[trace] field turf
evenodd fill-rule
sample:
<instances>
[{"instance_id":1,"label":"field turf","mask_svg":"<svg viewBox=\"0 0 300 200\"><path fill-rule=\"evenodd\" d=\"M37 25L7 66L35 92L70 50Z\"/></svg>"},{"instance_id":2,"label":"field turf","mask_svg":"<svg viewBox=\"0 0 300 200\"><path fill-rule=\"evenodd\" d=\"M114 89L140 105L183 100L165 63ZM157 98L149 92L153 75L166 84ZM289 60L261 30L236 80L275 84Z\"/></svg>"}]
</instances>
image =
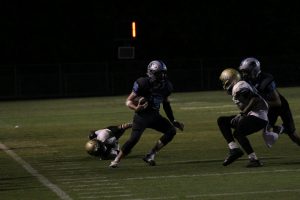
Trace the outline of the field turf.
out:
<instances>
[{"instance_id":1,"label":"field turf","mask_svg":"<svg viewBox=\"0 0 300 200\"><path fill-rule=\"evenodd\" d=\"M0 199L9 200L95 199L150 200L171 199L236 200L251 200L255 199L272 200L298 200L300 196L300 147L295 144L285 135L281 135L278 141L271 149L266 148L260 131L249 137L256 153L265 165L261 168L249 169L245 167L248 161L245 155L240 159L227 167L221 165L228 152L227 145L218 129L216 121L219 115L229 115L239 112L233 104L230 97L222 91L209 91L205 92L176 93L172 94L171 98L174 114L177 119L185 123L185 131L178 133L170 144L160 151L156 158L157 166L153 167L147 166L142 160L143 156L148 152L162 134L147 128L139 142L128 156L120 164L120 168L112 169L108 167L110 161L97 159L88 155L85 151L84 146L87 141L89 130L103 128L109 125L117 125L121 123L131 121L133 112L125 106L125 96L38 100L14 101L0 101ZM278 89L288 100L293 113L297 129L300 130L300 87ZM121 145L130 136L129 129L120 140ZM278 124L282 123L279 118Z\"/></svg>"}]
</instances>

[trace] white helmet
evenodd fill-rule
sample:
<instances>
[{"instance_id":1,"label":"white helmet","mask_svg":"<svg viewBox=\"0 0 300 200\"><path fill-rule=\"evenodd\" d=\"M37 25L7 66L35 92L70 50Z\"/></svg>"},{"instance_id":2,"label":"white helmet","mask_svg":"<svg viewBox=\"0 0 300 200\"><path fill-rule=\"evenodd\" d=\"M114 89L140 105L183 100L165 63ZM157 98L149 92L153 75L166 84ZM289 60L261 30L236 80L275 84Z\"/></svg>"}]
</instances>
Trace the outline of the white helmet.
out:
<instances>
[{"instance_id":1,"label":"white helmet","mask_svg":"<svg viewBox=\"0 0 300 200\"><path fill-rule=\"evenodd\" d=\"M244 79L247 80L247 79L254 80L256 77L257 79L258 74L261 72L260 63L256 58L250 57L245 59L241 62L241 63L239 67L239 71L241 72Z\"/></svg>"},{"instance_id":2,"label":"white helmet","mask_svg":"<svg viewBox=\"0 0 300 200\"><path fill-rule=\"evenodd\" d=\"M147 74L151 79L161 81L166 79L167 77L167 68L164 62L160 60L152 60L148 65L147 70Z\"/></svg>"}]
</instances>

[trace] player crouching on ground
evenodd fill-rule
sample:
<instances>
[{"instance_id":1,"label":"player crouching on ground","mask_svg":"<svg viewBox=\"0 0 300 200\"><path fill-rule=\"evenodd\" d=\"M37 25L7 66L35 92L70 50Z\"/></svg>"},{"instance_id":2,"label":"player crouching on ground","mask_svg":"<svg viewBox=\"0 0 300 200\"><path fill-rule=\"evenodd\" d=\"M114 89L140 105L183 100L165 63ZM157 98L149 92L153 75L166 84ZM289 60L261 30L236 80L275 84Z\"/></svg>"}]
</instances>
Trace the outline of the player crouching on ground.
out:
<instances>
[{"instance_id":1,"label":"player crouching on ground","mask_svg":"<svg viewBox=\"0 0 300 200\"><path fill-rule=\"evenodd\" d=\"M257 157L247 137L249 135L259 131L263 129L267 126L268 122L267 114L268 112L268 104L261 96L257 94L256 90L250 85L246 82L241 80L241 76L239 72L233 68L229 68L222 71L220 78L223 85L223 89L227 91L227 93L231 95L233 101L241 111L240 114L231 116L222 116L218 118L218 125L221 132L224 138L227 142L229 147L229 153L228 157L224 160L223 165L226 166L230 164L245 154L239 147L235 140L236 139L245 152L248 154L249 162L246 167L258 167L262 166L262 164Z\"/></svg>"},{"instance_id":2,"label":"player crouching on ground","mask_svg":"<svg viewBox=\"0 0 300 200\"><path fill-rule=\"evenodd\" d=\"M85 148L88 154L92 155L93 156L100 157L100 160L104 160L113 159L115 158L119 151L119 145L118 141L121 136L123 135L126 130L132 127L132 123L126 123L118 126L109 126L103 129L92 131L91 132L88 137L90 140L86 143Z\"/></svg>"}]
</instances>

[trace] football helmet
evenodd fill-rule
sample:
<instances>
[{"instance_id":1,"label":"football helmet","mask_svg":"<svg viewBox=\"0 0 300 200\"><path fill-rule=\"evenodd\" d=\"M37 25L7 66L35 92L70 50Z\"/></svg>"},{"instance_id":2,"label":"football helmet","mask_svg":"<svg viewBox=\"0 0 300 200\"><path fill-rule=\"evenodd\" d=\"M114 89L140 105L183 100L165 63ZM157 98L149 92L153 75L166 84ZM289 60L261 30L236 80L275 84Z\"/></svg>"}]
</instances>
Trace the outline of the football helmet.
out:
<instances>
[{"instance_id":1,"label":"football helmet","mask_svg":"<svg viewBox=\"0 0 300 200\"><path fill-rule=\"evenodd\" d=\"M86 143L85 148L88 154L92 155L93 156L103 156L105 152L107 149L107 147L103 144L104 143L96 139L91 139L93 140L90 140Z\"/></svg>"},{"instance_id":2,"label":"football helmet","mask_svg":"<svg viewBox=\"0 0 300 200\"><path fill-rule=\"evenodd\" d=\"M236 83L241 80L241 76L239 72L236 70L232 68L228 68L224 70L223 70L219 78L222 83L223 89L226 90L231 93L231 91L233 87L235 84Z\"/></svg>"},{"instance_id":3,"label":"football helmet","mask_svg":"<svg viewBox=\"0 0 300 200\"><path fill-rule=\"evenodd\" d=\"M250 57L245 59L241 62L241 63L239 67L239 71L240 71L243 77L243 79L248 80L254 80L258 75L261 72L260 63L256 58Z\"/></svg>"},{"instance_id":4,"label":"football helmet","mask_svg":"<svg viewBox=\"0 0 300 200\"><path fill-rule=\"evenodd\" d=\"M162 81L166 79L167 77L167 68L165 64L165 63L160 60L153 60L148 64L147 71L147 75L153 80Z\"/></svg>"}]
</instances>

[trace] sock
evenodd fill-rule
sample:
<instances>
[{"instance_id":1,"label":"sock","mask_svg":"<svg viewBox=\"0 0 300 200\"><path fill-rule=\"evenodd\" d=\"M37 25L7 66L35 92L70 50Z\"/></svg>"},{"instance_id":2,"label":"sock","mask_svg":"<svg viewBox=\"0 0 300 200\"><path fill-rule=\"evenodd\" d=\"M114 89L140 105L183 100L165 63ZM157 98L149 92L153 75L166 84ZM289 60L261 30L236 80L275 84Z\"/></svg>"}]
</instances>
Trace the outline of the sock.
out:
<instances>
[{"instance_id":1,"label":"sock","mask_svg":"<svg viewBox=\"0 0 300 200\"><path fill-rule=\"evenodd\" d=\"M257 156L256 155L254 151L253 153L249 154L248 157L250 160L258 160Z\"/></svg>"},{"instance_id":2,"label":"sock","mask_svg":"<svg viewBox=\"0 0 300 200\"><path fill-rule=\"evenodd\" d=\"M154 154L155 155L160 149L164 147L164 145L159 139L157 142L150 152L150 154Z\"/></svg>"},{"instance_id":3,"label":"sock","mask_svg":"<svg viewBox=\"0 0 300 200\"><path fill-rule=\"evenodd\" d=\"M155 159L156 152L152 152L152 150L149 157L153 160Z\"/></svg>"},{"instance_id":4,"label":"sock","mask_svg":"<svg viewBox=\"0 0 300 200\"><path fill-rule=\"evenodd\" d=\"M228 144L230 150L231 149L239 148L238 144L233 141Z\"/></svg>"}]
</instances>

